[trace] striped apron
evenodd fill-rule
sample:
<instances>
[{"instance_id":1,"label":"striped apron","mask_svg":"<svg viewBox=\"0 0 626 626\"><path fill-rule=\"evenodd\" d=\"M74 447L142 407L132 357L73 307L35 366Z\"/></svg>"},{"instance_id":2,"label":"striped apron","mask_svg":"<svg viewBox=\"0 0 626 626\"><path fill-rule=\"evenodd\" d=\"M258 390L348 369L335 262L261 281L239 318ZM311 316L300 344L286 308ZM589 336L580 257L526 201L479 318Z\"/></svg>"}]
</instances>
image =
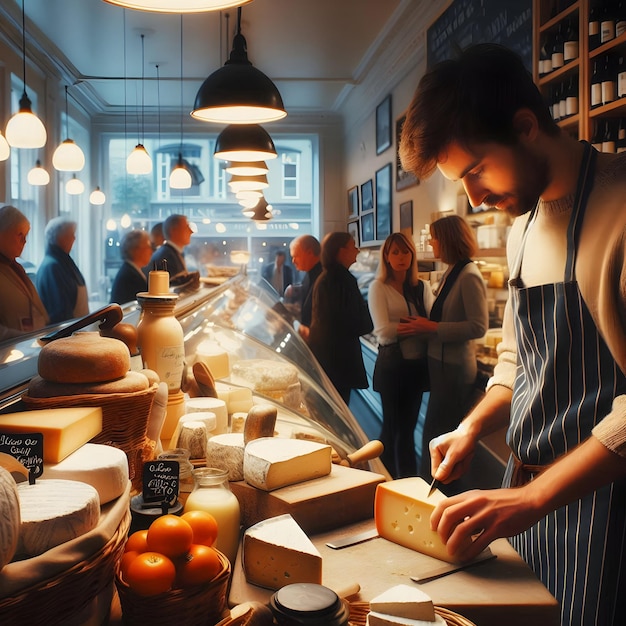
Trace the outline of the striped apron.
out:
<instances>
[{"instance_id":1,"label":"striped apron","mask_svg":"<svg viewBox=\"0 0 626 626\"><path fill-rule=\"evenodd\" d=\"M529 225L535 220L536 208L528 221L520 252L511 272L511 292L518 350L518 366L511 407L511 421L506 439L513 453L505 474L505 486L512 485L515 469L526 466L532 479L532 473L547 465L588 438L594 425L610 411L614 397L626 392L626 378L620 370L601 336L578 288L574 271L578 241L587 200L592 187L596 151L586 144L567 236L568 249L564 282L525 288L520 277L523 254ZM626 481L620 481L606 486L548 515L522 534L509 540L561 605L561 622L563 626L605 626L626 624Z\"/></svg>"}]
</instances>

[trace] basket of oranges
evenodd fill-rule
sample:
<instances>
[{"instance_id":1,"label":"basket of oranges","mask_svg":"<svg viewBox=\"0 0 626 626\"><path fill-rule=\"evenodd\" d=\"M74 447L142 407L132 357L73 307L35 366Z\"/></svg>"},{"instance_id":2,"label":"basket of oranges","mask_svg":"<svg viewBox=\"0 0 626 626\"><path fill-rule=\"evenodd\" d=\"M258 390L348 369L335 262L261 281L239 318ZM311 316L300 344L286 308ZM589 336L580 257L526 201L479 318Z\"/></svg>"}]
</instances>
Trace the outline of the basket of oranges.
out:
<instances>
[{"instance_id":1,"label":"basket of oranges","mask_svg":"<svg viewBox=\"0 0 626 626\"><path fill-rule=\"evenodd\" d=\"M212 626L220 621L228 612L226 597L231 568L229 559L213 547L217 534L217 524L213 516L203 511L191 511L181 516L168 514L157 518L147 530L136 531L128 539L116 573L116 584L121 606L123 623L130 626L156 622L161 625Z\"/></svg>"}]
</instances>

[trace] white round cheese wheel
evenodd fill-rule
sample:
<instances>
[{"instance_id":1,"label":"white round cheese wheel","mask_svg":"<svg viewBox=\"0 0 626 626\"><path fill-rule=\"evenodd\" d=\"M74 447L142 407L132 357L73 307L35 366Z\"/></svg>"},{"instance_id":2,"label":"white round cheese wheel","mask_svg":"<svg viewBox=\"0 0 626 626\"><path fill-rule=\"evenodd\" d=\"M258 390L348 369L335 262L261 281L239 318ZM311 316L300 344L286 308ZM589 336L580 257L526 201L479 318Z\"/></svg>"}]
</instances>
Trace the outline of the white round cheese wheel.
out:
<instances>
[{"instance_id":1,"label":"white round cheese wheel","mask_svg":"<svg viewBox=\"0 0 626 626\"><path fill-rule=\"evenodd\" d=\"M21 520L20 535L17 553L32 556L36 556L56 546L80 536L94 529L98 524L100 516L100 504L98 494L95 488L88 484L76 481L49 479L40 479L33 485L21 482L18 486Z\"/></svg>"},{"instance_id":2,"label":"white round cheese wheel","mask_svg":"<svg viewBox=\"0 0 626 626\"><path fill-rule=\"evenodd\" d=\"M198 346L196 352L196 360L205 364L209 369L214 379L229 377L230 369L229 354L217 343L209 340L204 340Z\"/></svg>"},{"instance_id":3,"label":"white round cheese wheel","mask_svg":"<svg viewBox=\"0 0 626 626\"><path fill-rule=\"evenodd\" d=\"M80 481L88 484L95 488L98 493L101 504L105 504L121 496L124 492L129 480L128 458L123 450L107 445L86 443L62 461L56 464L44 464L43 479L56 479Z\"/></svg>"},{"instance_id":4,"label":"white round cheese wheel","mask_svg":"<svg viewBox=\"0 0 626 626\"><path fill-rule=\"evenodd\" d=\"M244 475L243 471L244 455L244 438L243 433L227 433L211 437L207 443L206 456L206 463L208 467L214 467L227 470L229 481L238 481L243 480Z\"/></svg>"},{"instance_id":5,"label":"white round cheese wheel","mask_svg":"<svg viewBox=\"0 0 626 626\"><path fill-rule=\"evenodd\" d=\"M213 434L221 434L227 432L228 428L228 413L225 401L211 397L194 397L185 401L185 410L187 415L197 412L210 412L215 414L216 418L216 425L212 430Z\"/></svg>"},{"instance_id":6,"label":"white round cheese wheel","mask_svg":"<svg viewBox=\"0 0 626 626\"><path fill-rule=\"evenodd\" d=\"M249 360L242 360L233 365L232 371L234 383L239 381L243 384L252 385L253 390L262 392L269 391L275 391L287 389L292 385L299 383L298 372L297 368L292 364L264 359L253 359Z\"/></svg>"}]
</instances>

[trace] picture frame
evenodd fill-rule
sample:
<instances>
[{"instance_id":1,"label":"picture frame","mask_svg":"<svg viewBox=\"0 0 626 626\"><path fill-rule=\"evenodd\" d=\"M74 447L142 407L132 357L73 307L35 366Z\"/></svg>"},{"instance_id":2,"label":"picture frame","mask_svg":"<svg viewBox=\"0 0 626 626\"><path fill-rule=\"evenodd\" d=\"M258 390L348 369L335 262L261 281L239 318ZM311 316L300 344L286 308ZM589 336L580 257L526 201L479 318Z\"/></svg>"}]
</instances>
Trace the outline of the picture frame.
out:
<instances>
[{"instance_id":1,"label":"picture frame","mask_svg":"<svg viewBox=\"0 0 626 626\"><path fill-rule=\"evenodd\" d=\"M361 239L360 244L361 246L370 245L375 242L375 220L374 211L369 212L369 213L362 215L360 219L361 233Z\"/></svg>"},{"instance_id":2,"label":"picture frame","mask_svg":"<svg viewBox=\"0 0 626 626\"><path fill-rule=\"evenodd\" d=\"M359 191L357 186L352 186L348 191L348 219L353 219L358 217L359 211Z\"/></svg>"},{"instance_id":3,"label":"picture frame","mask_svg":"<svg viewBox=\"0 0 626 626\"><path fill-rule=\"evenodd\" d=\"M360 223L358 219L354 221L348 222L347 227L347 232L351 234L354 240L357 247L359 247L360 243Z\"/></svg>"},{"instance_id":4,"label":"picture frame","mask_svg":"<svg viewBox=\"0 0 626 626\"><path fill-rule=\"evenodd\" d=\"M392 128L391 115L392 111L391 104L391 96L390 94L376 107L376 155L380 154L392 146Z\"/></svg>"},{"instance_id":5,"label":"picture frame","mask_svg":"<svg viewBox=\"0 0 626 626\"><path fill-rule=\"evenodd\" d=\"M396 133L396 190L399 191L410 187L419 184L418 178L413 174L404 170L401 163L399 152L400 142L402 130L402 127L406 118L406 114L404 114L396 120L395 135Z\"/></svg>"},{"instance_id":6,"label":"picture frame","mask_svg":"<svg viewBox=\"0 0 626 626\"><path fill-rule=\"evenodd\" d=\"M399 228L401 232L411 238L413 234L413 202L411 199L400 204L399 209Z\"/></svg>"},{"instance_id":7,"label":"picture frame","mask_svg":"<svg viewBox=\"0 0 626 626\"><path fill-rule=\"evenodd\" d=\"M392 192L391 188L392 182L392 164L389 163L377 170L375 175L376 185L376 239L382 241L388 237L392 231Z\"/></svg>"},{"instance_id":8,"label":"picture frame","mask_svg":"<svg viewBox=\"0 0 626 626\"><path fill-rule=\"evenodd\" d=\"M374 208L373 181L374 180L370 179L361 185L361 205L360 209L361 213L366 213Z\"/></svg>"}]
</instances>

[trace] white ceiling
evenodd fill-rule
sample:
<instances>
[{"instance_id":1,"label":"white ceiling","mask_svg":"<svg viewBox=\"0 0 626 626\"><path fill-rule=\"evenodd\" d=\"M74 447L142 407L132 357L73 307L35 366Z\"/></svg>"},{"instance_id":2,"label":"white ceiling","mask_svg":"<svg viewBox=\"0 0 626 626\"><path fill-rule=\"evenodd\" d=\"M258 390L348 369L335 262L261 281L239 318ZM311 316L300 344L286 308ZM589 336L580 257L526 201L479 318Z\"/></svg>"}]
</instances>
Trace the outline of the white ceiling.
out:
<instances>
[{"instance_id":1,"label":"white ceiling","mask_svg":"<svg viewBox=\"0 0 626 626\"><path fill-rule=\"evenodd\" d=\"M254 0L242 8L242 33L247 40L249 60L277 84L289 114L317 115L335 113L351 88L363 80L373 59L388 47L407 17L424 8L421 0ZM125 10L100 0L24 0L26 17L26 46L29 53L48 54L55 69L70 86L70 96L75 89L92 112L110 113L141 103L141 34L144 34L144 100L146 108L160 103L162 109L178 109L181 103L180 16ZM237 20L237 9L183 16L183 107L189 110L203 79L221 66L228 57ZM14 37L21 50L21 0L4 0L0 9L0 17L10 20L15 32ZM441 4L436 0L430 6Z\"/></svg>"}]
</instances>

